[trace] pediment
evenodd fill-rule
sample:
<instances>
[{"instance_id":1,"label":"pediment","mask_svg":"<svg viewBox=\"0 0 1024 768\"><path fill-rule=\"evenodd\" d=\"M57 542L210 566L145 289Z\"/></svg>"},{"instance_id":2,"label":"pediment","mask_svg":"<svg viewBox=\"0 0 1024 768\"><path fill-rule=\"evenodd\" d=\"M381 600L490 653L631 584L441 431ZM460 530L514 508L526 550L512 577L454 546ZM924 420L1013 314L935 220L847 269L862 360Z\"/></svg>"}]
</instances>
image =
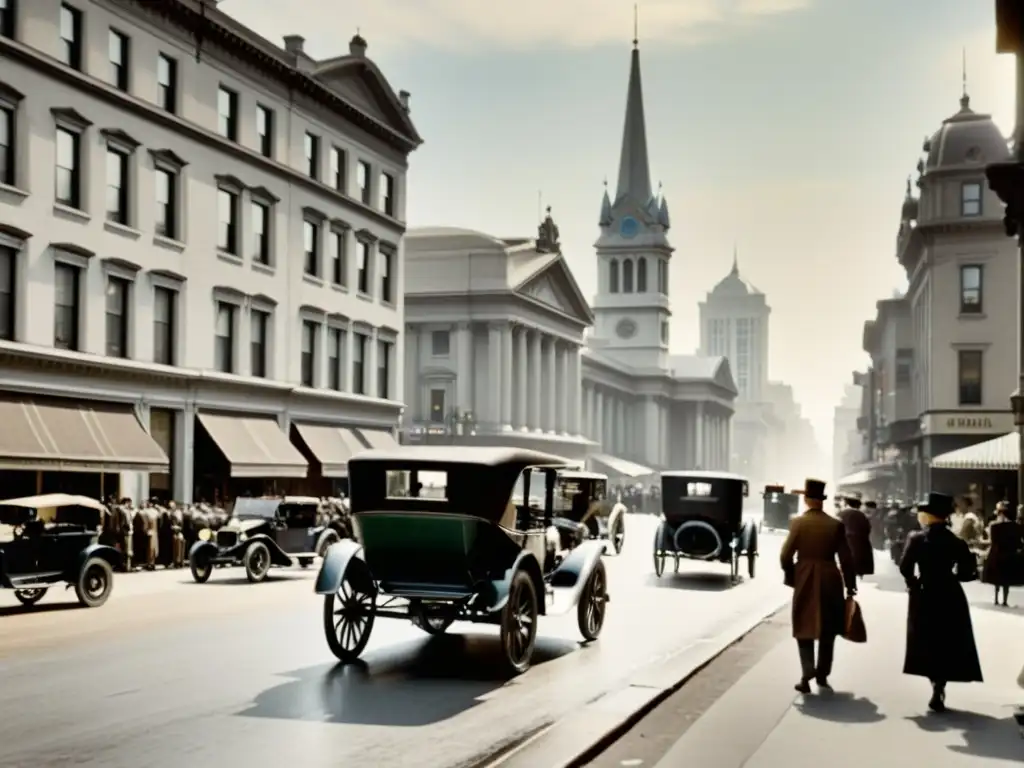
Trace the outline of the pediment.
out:
<instances>
[{"instance_id":1,"label":"pediment","mask_svg":"<svg viewBox=\"0 0 1024 768\"><path fill-rule=\"evenodd\" d=\"M593 314L582 294L563 257L559 257L538 273L528 279L516 289L517 293L535 300L588 326L593 323Z\"/></svg>"},{"instance_id":2,"label":"pediment","mask_svg":"<svg viewBox=\"0 0 1024 768\"><path fill-rule=\"evenodd\" d=\"M728 358L723 357L720 362L715 371L714 378L714 382L720 386L734 393L738 394L738 389L734 381L729 363Z\"/></svg>"},{"instance_id":3,"label":"pediment","mask_svg":"<svg viewBox=\"0 0 1024 768\"><path fill-rule=\"evenodd\" d=\"M316 72L316 78L361 111L400 134L416 142L421 140L409 116L383 74L373 63L364 59L355 60L345 57L337 61L325 65Z\"/></svg>"}]
</instances>

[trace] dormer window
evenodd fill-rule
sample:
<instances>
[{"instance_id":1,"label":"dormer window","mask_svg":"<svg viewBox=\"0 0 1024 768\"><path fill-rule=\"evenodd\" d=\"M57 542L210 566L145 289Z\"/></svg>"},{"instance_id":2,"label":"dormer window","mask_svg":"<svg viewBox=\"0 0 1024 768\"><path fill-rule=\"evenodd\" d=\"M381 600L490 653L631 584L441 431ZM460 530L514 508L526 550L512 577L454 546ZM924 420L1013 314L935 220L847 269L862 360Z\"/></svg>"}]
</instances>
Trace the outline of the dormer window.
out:
<instances>
[{"instance_id":1,"label":"dormer window","mask_svg":"<svg viewBox=\"0 0 1024 768\"><path fill-rule=\"evenodd\" d=\"M978 182L967 182L962 184L961 193L961 216L966 217L979 217L982 213L982 185Z\"/></svg>"}]
</instances>

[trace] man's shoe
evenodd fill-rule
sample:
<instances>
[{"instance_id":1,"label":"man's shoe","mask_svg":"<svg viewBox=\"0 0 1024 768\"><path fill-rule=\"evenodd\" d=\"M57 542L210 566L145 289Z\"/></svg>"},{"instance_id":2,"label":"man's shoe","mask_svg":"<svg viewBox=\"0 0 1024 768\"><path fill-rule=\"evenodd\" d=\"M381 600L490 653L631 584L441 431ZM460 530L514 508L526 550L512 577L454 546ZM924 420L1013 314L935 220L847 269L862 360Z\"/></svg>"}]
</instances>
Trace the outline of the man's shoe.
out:
<instances>
[{"instance_id":1,"label":"man's shoe","mask_svg":"<svg viewBox=\"0 0 1024 768\"><path fill-rule=\"evenodd\" d=\"M827 678L816 678L816 684L819 690L826 692L832 692L833 690L832 686L828 682Z\"/></svg>"},{"instance_id":2,"label":"man's shoe","mask_svg":"<svg viewBox=\"0 0 1024 768\"><path fill-rule=\"evenodd\" d=\"M796 691L802 694L809 694L811 690L808 680L802 679L794 686Z\"/></svg>"}]
</instances>

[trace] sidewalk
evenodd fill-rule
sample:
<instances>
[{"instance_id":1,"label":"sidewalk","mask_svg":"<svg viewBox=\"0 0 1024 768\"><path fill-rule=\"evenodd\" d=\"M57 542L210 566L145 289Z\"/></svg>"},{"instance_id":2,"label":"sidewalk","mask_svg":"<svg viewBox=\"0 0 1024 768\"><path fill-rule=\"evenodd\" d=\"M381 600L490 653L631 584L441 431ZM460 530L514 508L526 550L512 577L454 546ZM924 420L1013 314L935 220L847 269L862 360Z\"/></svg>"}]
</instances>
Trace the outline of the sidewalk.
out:
<instances>
[{"instance_id":1,"label":"sidewalk","mask_svg":"<svg viewBox=\"0 0 1024 768\"><path fill-rule=\"evenodd\" d=\"M800 674L795 642L788 639L770 652L686 731L655 768L747 768L864 768L904 768L910 764L948 768L982 768L1024 763L1024 741L1012 716L1015 706L1024 703L1024 692L1015 685L1024 660L1024 619L1019 613L971 606L974 629L986 683L948 685L946 714L933 714L926 708L931 689L926 679L902 676L906 599L901 581L888 562L882 562L883 574L862 586L859 596L870 641L862 646L839 640L832 683L836 693L801 696L792 689ZM775 620L788 621L788 610Z\"/></svg>"}]
</instances>

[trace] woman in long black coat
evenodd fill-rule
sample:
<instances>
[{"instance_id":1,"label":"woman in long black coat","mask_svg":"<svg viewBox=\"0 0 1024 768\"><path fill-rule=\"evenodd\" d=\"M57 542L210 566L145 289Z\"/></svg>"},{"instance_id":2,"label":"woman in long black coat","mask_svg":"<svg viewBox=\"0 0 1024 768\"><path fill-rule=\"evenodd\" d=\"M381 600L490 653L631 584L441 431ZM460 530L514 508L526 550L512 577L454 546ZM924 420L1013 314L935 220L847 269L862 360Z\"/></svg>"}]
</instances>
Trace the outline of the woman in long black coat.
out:
<instances>
[{"instance_id":1,"label":"woman in long black coat","mask_svg":"<svg viewBox=\"0 0 1024 768\"><path fill-rule=\"evenodd\" d=\"M983 678L974 637L968 602L960 583L977 580L977 561L965 542L949 529L948 520L953 511L953 497L944 494L930 493L927 501L918 505L921 530L910 533L900 565L909 593L904 674L928 677L933 689L929 707L936 712L945 710L945 688L947 682L981 682Z\"/></svg>"},{"instance_id":2,"label":"woman in long black coat","mask_svg":"<svg viewBox=\"0 0 1024 768\"><path fill-rule=\"evenodd\" d=\"M984 563L982 574L982 581L993 586L995 590L994 599L998 606L1002 596L1002 606L1007 606L1010 587L1023 585L1020 553L1024 539L1021 526L1008 516L1008 503L1001 502L997 505L995 521L989 527L990 547Z\"/></svg>"}]
</instances>

